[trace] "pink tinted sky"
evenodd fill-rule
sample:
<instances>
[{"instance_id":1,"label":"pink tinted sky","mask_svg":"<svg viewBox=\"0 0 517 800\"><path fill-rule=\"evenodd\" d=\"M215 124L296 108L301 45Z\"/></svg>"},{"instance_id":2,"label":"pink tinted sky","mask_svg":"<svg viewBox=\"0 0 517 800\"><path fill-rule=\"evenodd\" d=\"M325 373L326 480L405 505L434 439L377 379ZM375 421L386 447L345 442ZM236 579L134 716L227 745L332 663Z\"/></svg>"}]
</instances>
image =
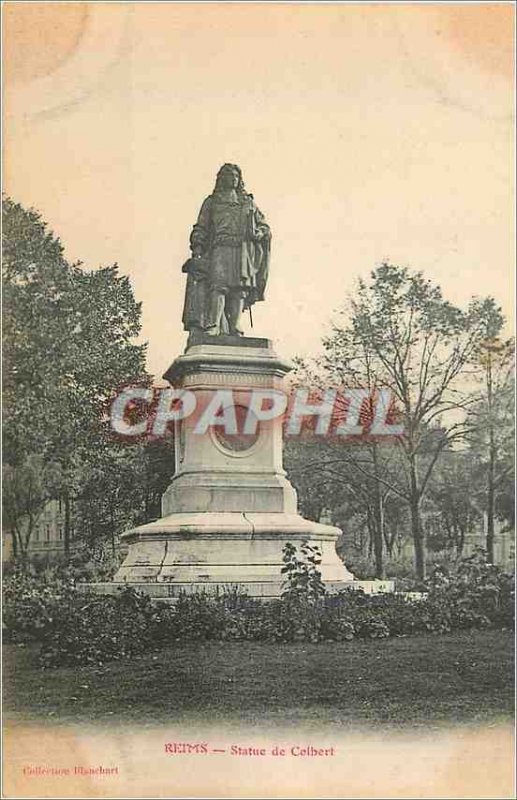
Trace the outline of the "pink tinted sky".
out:
<instances>
[{"instance_id":1,"label":"pink tinted sky","mask_svg":"<svg viewBox=\"0 0 517 800\"><path fill-rule=\"evenodd\" d=\"M358 278L384 259L425 270L451 300L464 305L472 294L493 294L513 316L513 5L482 5L82 3L4 3L5 92L4 135L5 191L24 205L36 207L65 244L67 257L92 267L116 261L132 279L136 295L143 303L143 337L149 341L149 368L159 376L185 345L180 320L185 280L179 270L188 253L188 237L202 199L211 192L217 168L225 161L237 162L273 230L273 261L267 301L255 307L255 334L271 337L282 356L316 353L334 310L340 306Z\"/></svg>"}]
</instances>

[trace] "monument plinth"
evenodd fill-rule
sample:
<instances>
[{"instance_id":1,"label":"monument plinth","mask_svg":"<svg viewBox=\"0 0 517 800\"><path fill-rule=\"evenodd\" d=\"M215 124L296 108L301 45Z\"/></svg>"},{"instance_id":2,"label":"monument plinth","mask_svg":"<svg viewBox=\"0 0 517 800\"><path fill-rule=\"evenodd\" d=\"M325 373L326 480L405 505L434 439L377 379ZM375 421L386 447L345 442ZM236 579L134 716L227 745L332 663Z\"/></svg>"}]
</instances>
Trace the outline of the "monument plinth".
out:
<instances>
[{"instance_id":1,"label":"monument plinth","mask_svg":"<svg viewBox=\"0 0 517 800\"><path fill-rule=\"evenodd\" d=\"M164 376L176 389L188 389L196 398L196 408L205 410L219 389L232 402L237 425L235 433L228 433L223 424L210 426L203 433L198 430L200 413L175 421L176 472L162 499L162 515L160 519L125 533L122 538L128 546L127 557L114 578L115 582L168 584L172 590L167 594L234 585L254 596L279 596L282 584L282 551L286 541L298 545L306 542L318 546L323 557L320 567L323 579L331 584L354 580L337 555L335 545L340 532L337 528L306 520L297 513L296 493L287 479L282 464L282 423L280 418L257 421L255 430L246 433L244 425L249 416L252 393L258 390L282 390L285 377L292 365L276 356L270 340L233 336L199 334L192 338L185 353L176 359Z\"/></svg>"},{"instance_id":2,"label":"monument plinth","mask_svg":"<svg viewBox=\"0 0 517 800\"><path fill-rule=\"evenodd\" d=\"M191 256L181 268L187 276L182 322L189 335L185 353L177 358L163 376L188 399L196 413L175 415L175 474L162 499L162 518L126 532L121 538L129 550L111 585L99 585L99 590L111 591L114 585L128 582L155 597L175 597L178 593L235 586L253 596L278 597L282 589L283 549L286 543L317 545L321 553L320 572L328 587L340 587L354 580L336 553L335 543L341 532L337 528L304 519L297 512L297 496L282 467L282 419L259 404L261 389L274 406L275 392L282 393L285 377L293 365L277 356L270 340L242 336L241 315L264 299L270 265L271 231L252 194L246 191L239 166L227 163L219 170L213 192L203 202L190 236Z\"/></svg>"}]
</instances>

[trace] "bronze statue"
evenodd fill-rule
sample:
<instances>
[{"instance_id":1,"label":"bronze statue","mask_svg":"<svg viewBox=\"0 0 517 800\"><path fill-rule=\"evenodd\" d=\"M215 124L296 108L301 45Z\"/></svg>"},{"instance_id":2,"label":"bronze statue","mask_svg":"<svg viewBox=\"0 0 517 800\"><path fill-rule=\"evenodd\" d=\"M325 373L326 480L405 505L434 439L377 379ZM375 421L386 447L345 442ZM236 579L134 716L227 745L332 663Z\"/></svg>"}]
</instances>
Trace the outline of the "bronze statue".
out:
<instances>
[{"instance_id":1,"label":"bronze statue","mask_svg":"<svg viewBox=\"0 0 517 800\"><path fill-rule=\"evenodd\" d=\"M235 164L224 164L218 172L214 191L203 203L190 237L192 256L182 268L188 274L183 319L184 329L192 332L198 330L214 336L225 334L236 336L243 335L239 323L242 312L264 298L269 266L271 233L263 215L257 207L252 196L245 191L241 170Z\"/></svg>"}]
</instances>

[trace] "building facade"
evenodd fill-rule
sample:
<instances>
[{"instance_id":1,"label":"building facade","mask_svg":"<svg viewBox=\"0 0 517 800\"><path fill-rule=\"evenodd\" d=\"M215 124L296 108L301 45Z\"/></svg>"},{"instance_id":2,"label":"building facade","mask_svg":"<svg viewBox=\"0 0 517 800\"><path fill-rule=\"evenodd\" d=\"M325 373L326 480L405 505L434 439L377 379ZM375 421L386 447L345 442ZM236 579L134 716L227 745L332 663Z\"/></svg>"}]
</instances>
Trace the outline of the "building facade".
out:
<instances>
[{"instance_id":1,"label":"building facade","mask_svg":"<svg viewBox=\"0 0 517 800\"><path fill-rule=\"evenodd\" d=\"M35 525L27 550L29 560L34 563L51 563L59 561L64 557L65 511L65 503L61 500L52 499L46 503ZM12 561L14 553L12 534L8 529L4 529L3 536L2 558L4 562ZM70 551L74 552L78 547L78 543L75 538L75 533L73 521L73 501L70 516Z\"/></svg>"}]
</instances>

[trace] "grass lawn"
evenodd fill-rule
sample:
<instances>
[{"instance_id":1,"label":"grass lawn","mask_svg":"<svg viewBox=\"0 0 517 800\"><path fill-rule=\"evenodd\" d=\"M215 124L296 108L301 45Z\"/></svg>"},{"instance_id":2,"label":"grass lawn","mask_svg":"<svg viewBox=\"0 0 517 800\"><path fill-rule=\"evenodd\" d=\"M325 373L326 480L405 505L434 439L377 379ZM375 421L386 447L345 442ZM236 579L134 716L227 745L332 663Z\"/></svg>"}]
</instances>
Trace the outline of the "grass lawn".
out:
<instances>
[{"instance_id":1,"label":"grass lawn","mask_svg":"<svg viewBox=\"0 0 517 800\"><path fill-rule=\"evenodd\" d=\"M4 647L4 714L11 719L119 723L214 722L260 725L283 724L329 724L366 726L375 724L440 726L445 723L497 722L510 719L513 711L513 634L505 631L477 631L346 643L271 645L252 643L206 643L184 644L145 657L107 664L104 668L88 667L40 670L36 665L36 651L32 648L9 645Z\"/></svg>"}]
</instances>

